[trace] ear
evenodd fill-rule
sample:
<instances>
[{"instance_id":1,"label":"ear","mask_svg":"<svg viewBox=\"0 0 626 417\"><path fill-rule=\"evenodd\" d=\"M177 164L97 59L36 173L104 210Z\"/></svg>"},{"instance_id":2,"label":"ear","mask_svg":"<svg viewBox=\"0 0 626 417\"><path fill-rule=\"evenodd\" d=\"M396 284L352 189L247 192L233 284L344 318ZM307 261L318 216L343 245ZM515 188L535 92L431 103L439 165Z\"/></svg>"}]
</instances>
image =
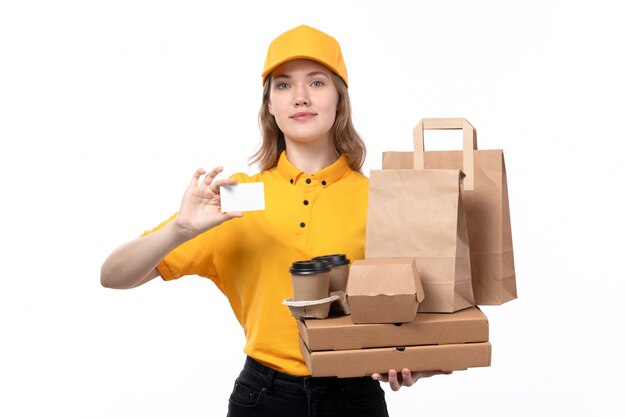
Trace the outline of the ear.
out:
<instances>
[{"instance_id":1,"label":"ear","mask_svg":"<svg viewBox=\"0 0 626 417\"><path fill-rule=\"evenodd\" d=\"M271 101L268 100L268 105L267 103L268 112L271 114L269 115L275 116L273 109L273 107Z\"/></svg>"}]
</instances>

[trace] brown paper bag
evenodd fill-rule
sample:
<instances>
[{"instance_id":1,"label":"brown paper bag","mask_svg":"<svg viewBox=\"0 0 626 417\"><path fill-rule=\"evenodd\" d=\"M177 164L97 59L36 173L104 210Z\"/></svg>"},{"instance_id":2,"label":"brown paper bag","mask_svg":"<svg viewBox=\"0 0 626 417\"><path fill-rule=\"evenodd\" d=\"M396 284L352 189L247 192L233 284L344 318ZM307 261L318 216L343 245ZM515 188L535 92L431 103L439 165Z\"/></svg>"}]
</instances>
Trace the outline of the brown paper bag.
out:
<instances>
[{"instance_id":1,"label":"brown paper bag","mask_svg":"<svg viewBox=\"0 0 626 417\"><path fill-rule=\"evenodd\" d=\"M366 258L414 258L421 278L425 296L418 312L453 312L473 305L470 258L465 213L459 185L463 175L460 170L426 170L401 169L397 170L373 170L370 174L366 236Z\"/></svg>"},{"instance_id":2,"label":"brown paper bag","mask_svg":"<svg viewBox=\"0 0 626 417\"><path fill-rule=\"evenodd\" d=\"M506 173L502 150L477 150L475 128L463 118L453 119L423 119L414 130L414 142L415 152L383 152L383 169L421 168L432 169L462 169L466 176L463 183L463 200L465 204L471 256L473 291L476 304L487 305L498 305L513 299L517 298ZM464 151L432 151L424 152L424 130L441 130L444 129L463 129Z\"/></svg>"}]
</instances>

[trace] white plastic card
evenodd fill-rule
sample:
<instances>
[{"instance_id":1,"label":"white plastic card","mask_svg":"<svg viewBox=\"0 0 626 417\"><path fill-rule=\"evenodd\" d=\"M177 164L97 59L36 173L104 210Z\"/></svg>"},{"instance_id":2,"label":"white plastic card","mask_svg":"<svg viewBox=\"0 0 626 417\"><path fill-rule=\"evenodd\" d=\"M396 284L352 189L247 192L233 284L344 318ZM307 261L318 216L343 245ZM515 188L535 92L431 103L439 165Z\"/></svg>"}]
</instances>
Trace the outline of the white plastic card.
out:
<instances>
[{"instance_id":1,"label":"white plastic card","mask_svg":"<svg viewBox=\"0 0 626 417\"><path fill-rule=\"evenodd\" d=\"M265 210L264 186L264 182L253 182L251 183L243 183L230 186L220 186L221 204L222 212Z\"/></svg>"}]
</instances>

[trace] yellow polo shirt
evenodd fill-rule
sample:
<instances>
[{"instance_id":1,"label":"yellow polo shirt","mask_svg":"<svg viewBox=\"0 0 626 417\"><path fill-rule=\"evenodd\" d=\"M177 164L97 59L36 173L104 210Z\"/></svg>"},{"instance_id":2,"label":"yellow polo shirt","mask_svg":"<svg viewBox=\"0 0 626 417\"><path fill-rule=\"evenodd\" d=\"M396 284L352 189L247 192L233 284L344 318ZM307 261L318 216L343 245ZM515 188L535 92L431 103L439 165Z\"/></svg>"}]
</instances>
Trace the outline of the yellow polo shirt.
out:
<instances>
[{"instance_id":1,"label":"yellow polo shirt","mask_svg":"<svg viewBox=\"0 0 626 417\"><path fill-rule=\"evenodd\" d=\"M231 220L183 244L166 256L158 266L161 276L167 280L195 274L211 279L226 296L245 334L246 341L244 353L277 370L295 375L306 375L310 373L300 354L296 321L281 301L293 295L290 271L291 262L329 254L346 254L351 261L364 258L368 186L368 178L350 168L344 155L328 167L309 175L301 171L290 163L283 152L276 168L251 176L241 173L233 175L239 183L264 182L266 210L243 213L244 217ZM166 221L154 230L164 227Z\"/></svg>"}]
</instances>

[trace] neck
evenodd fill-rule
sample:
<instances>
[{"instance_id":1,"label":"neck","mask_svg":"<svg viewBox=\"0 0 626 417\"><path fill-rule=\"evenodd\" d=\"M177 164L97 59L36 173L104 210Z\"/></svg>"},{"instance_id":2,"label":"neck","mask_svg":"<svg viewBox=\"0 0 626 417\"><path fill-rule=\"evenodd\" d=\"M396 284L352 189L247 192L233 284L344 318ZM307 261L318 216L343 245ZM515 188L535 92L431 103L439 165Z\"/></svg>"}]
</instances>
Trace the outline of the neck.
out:
<instances>
[{"instance_id":1,"label":"neck","mask_svg":"<svg viewBox=\"0 0 626 417\"><path fill-rule=\"evenodd\" d=\"M313 173L329 166L339 158L331 140L321 140L308 143L294 142L286 138L286 155L291 164L308 174Z\"/></svg>"}]
</instances>

